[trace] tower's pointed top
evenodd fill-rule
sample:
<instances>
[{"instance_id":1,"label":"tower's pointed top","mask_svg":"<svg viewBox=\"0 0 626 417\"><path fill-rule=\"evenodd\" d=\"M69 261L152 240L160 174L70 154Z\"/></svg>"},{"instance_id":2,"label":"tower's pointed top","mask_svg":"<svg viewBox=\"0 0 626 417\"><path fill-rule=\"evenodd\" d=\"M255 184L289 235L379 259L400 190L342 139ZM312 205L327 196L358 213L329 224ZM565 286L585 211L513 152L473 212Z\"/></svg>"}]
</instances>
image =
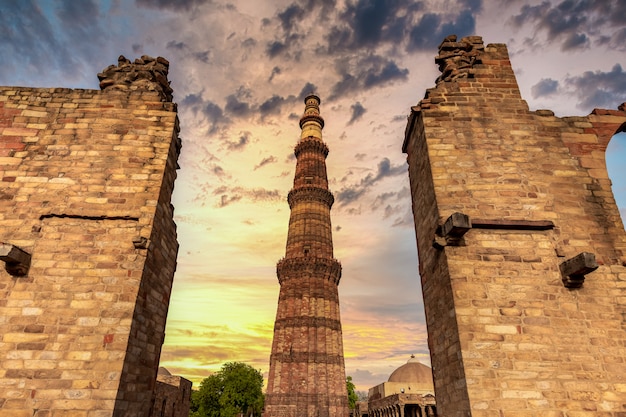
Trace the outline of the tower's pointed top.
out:
<instances>
[{"instance_id":1,"label":"tower's pointed top","mask_svg":"<svg viewBox=\"0 0 626 417\"><path fill-rule=\"evenodd\" d=\"M309 99L314 99L316 100L318 105L321 104L321 100L319 96L313 92L311 92L304 98L304 102L305 104L307 103Z\"/></svg>"},{"instance_id":2,"label":"tower's pointed top","mask_svg":"<svg viewBox=\"0 0 626 417\"><path fill-rule=\"evenodd\" d=\"M302 129L301 138L304 138L312 136L321 140L322 136L321 132L324 126L324 120L320 115L320 111L319 106L321 102L320 98L312 93L305 97L304 101L305 105L304 113L300 120L300 128Z\"/></svg>"}]
</instances>

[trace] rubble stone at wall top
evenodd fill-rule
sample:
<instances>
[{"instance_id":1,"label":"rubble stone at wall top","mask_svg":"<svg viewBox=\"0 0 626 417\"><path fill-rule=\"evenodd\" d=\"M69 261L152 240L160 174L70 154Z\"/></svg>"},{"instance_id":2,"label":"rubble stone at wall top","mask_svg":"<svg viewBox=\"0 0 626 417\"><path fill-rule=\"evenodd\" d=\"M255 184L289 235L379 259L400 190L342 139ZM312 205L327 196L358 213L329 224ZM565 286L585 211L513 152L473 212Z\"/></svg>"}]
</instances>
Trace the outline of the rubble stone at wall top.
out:
<instances>
[{"instance_id":1,"label":"rubble stone at wall top","mask_svg":"<svg viewBox=\"0 0 626 417\"><path fill-rule=\"evenodd\" d=\"M118 66L111 65L98 74L101 90L116 90L120 91L135 90L140 90L155 91L159 93L163 101L172 102L173 98L172 93L173 91L167 78L169 67L169 61L162 57L155 58L145 55L137 59L133 62L121 55L118 59Z\"/></svg>"}]
</instances>

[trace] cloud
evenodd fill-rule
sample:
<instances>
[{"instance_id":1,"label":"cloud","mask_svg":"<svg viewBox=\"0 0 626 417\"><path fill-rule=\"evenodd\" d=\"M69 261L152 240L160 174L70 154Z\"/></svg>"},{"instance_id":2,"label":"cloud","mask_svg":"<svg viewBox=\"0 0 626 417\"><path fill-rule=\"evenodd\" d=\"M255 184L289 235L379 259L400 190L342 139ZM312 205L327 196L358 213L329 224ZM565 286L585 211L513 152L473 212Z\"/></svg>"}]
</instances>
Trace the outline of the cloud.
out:
<instances>
[{"instance_id":1,"label":"cloud","mask_svg":"<svg viewBox=\"0 0 626 417\"><path fill-rule=\"evenodd\" d=\"M283 193L277 189L271 190L260 188L230 187L222 186L217 188L213 191L213 195L219 196L219 201L217 206L221 208L225 207L233 203L241 201L264 202L269 202L282 201L283 197Z\"/></svg>"},{"instance_id":2,"label":"cloud","mask_svg":"<svg viewBox=\"0 0 626 417\"><path fill-rule=\"evenodd\" d=\"M280 67L276 66L272 69L268 82L269 81L271 82L275 77L276 76L281 74L281 71Z\"/></svg>"},{"instance_id":3,"label":"cloud","mask_svg":"<svg viewBox=\"0 0 626 417\"><path fill-rule=\"evenodd\" d=\"M58 17L65 28L70 30L75 33L79 30L84 34L93 29L94 24L99 19L100 15L97 2L90 0L85 0L80 2L72 1L65 1L57 2L56 12Z\"/></svg>"},{"instance_id":4,"label":"cloud","mask_svg":"<svg viewBox=\"0 0 626 417\"><path fill-rule=\"evenodd\" d=\"M436 48L447 35L455 34L460 38L466 36L473 35L475 31L475 19L472 11L468 9L461 11L455 20L451 21L449 16L435 13L425 13L411 29L408 36L409 40L407 47L407 51L412 51L431 50Z\"/></svg>"},{"instance_id":5,"label":"cloud","mask_svg":"<svg viewBox=\"0 0 626 417\"><path fill-rule=\"evenodd\" d=\"M349 2L342 16L342 20L350 26L352 38L349 46L358 48L367 47L373 47L382 42L399 41L402 35L402 28L406 26L408 9L405 2L400 0L359 0L353 3Z\"/></svg>"},{"instance_id":6,"label":"cloud","mask_svg":"<svg viewBox=\"0 0 626 417\"><path fill-rule=\"evenodd\" d=\"M235 151L243 150L250 141L251 132L241 132L238 141L234 142L226 141L228 150Z\"/></svg>"},{"instance_id":7,"label":"cloud","mask_svg":"<svg viewBox=\"0 0 626 417\"><path fill-rule=\"evenodd\" d=\"M210 0L135 0L137 6L141 7L159 9L175 11L188 11L197 8L197 7L210 2Z\"/></svg>"},{"instance_id":8,"label":"cloud","mask_svg":"<svg viewBox=\"0 0 626 417\"><path fill-rule=\"evenodd\" d=\"M397 81L406 81L408 78L409 70L405 68L401 70L393 60L377 55L372 54L364 57L349 57L336 61L336 70L341 78L333 87L329 99L332 100L345 96L352 96L355 91L362 91L385 85Z\"/></svg>"},{"instance_id":9,"label":"cloud","mask_svg":"<svg viewBox=\"0 0 626 417\"><path fill-rule=\"evenodd\" d=\"M267 44L267 48L266 49L267 55L271 58L273 58L277 56L282 53L282 52L287 50L287 46L285 43L278 41L272 41Z\"/></svg>"},{"instance_id":10,"label":"cloud","mask_svg":"<svg viewBox=\"0 0 626 417\"><path fill-rule=\"evenodd\" d=\"M577 33L573 33L568 36L563 43L562 49L565 51L577 49L581 49L589 45L589 39L586 34Z\"/></svg>"},{"instance_id":11,"label":"cloud","mask_svg":"<svg viewBox=\"0 0 626 417\"><path fill-rule=\"evenodd\" d=\"M294 28L296 26L296 22L302 19L305 15L305 11L299 4L293 3L281 12L277 13L278 19L280 20L282 27L285 32L291 32Z\"/></svg>"},{"instance_id":12,"label":"cloud","mask_svg":"<svg viewBox=\"0 0 626 417\"><path fill-rule=\"evenodd\" d=\"M369 173L356 184L342 188L339 192L336 193L336 200L339 204L339 206L344 206L352 203L358 200L373 186L382 179L403 174L406 174L407 166L405 165L392 166L390 160L385 157L378 163L376 175Z\"/></svg>"},{"instance_id":13,"label":"cloud","mask_svg":"<svg viewBox=\"0 0 626 417\"><path fill-rule=\"evenodd\" d=\"M260 163L254 167L254 170L256 170L264 166L272 163L276 163L278 161L276 157L272 155L263 159L262 159Z\"/></svg>"},{"instance_id":14,"label":"cloud","mask_svg":"<svg viewBox=\"0 0 626 417\"><path fill-rule=\"evenodd\" d=\"M314 93L318 90L316 85L309 82L307 82L301 90L299 95L298 96L298 100L303 101L305 97L312 93Z\"/></svg>"},{"instance_id":15,"label":"cloud","mask_svg":"<svg viewBox=\"0 0 626 417\"><path fill-rule=\"evenodd\" d=\"M187 44L186 46L185 42L178 42L174 40L171 40L166 44L166 48L171 49L173 49L181 51L187 48Z\"/></svg>"},{"instance_id":16,"label":"cloud","mask_svg":"<svg viewBox=\"0 0 626 417\"><path fill-rule=\"evenodd\" d=\"M548 41L560 41L562 51L579 50L589 48L593 43L604 44L609 43L612 47L622 50L626 49L622 41L625 35L623 17L626 12L626 6L622 0L610 0L599 2L584 0L565 0L558 3L553 3L546 1L536 5L523 5L518 14L512 17L511 21L515 27L521 27L527 24L534 26L534 32L541 31L545 32ZM614 32L610 32L610 28L615 28ZM602 33L598 28L603 28Z\"/></svg>"},{"instance_id":17,"label":"cloud","mask_svg":"<svg viewBox=\"0 0 626 417\"><path fill-rule=\"evenodd\" d=\"M549 78L547 79L541 79L538 83L531 87L531 93L533 98L537 98L542 97L554 95L556 92L557 94L559 84L558 81Z\"/></svg>"},{"instance_id":18,"label":"cloud","mask_svg":"<svg viewBox=\"0 0 626 417\"><path fill-rule=\"evenodd\" d=\"M80 8L90 9L94 6L92 2L85 2L84 6L61 3L60 8L57 15L46 15L38 3L31 0L4 2L0 14L0 54L3 58L3 63L0 67L0 78L18 77L21 83L39 82L31 78L34 72L38 77L49 76L51 71L57 71L69 78L78 75L82 66L81 61L77 58L81 54L70 54L66 40L72 37L65 36L67 32L77 32L85 26L86 17L82 16L74 23L69 17L77 12ZM56 30L57 20L68 21L68 27L64 27L64 31ZM30 73L30 79L22 81L21 76L25 69ZM84 43L80 42L77 46L81 52L85 53ZM90 40L91 36L77 38L81 40ZM99 28L94 24L93 30L97 32ZM95 16L92 23L97 23Z\"/></svg>"},{"instance_id":19,"label":"cloud","mask_svg":"<svg viewBox=\"0 0 626 417\"><path fill-rule=\"evenodd\" d=\"M361 118L365 113L367 110L362 106L360 102L356 102L355 104L351 105L351 109L352 113L350 119L347 124L350 125Z\"/></svg>"},{"instance_id":20,"label":"cloud","mask_svg":"<svg viewBox=\"0 0 626 417\"><path fill-rule=\"evenodd\" d=\"M213 174L219 177L222 177L227 176L224 170L221 166L217 165L214 165L211 171L212 171Z\"/></svg>"},{"instance_id":21,"label":"cloud","mask_svg":"<svg viewBox=\"0 0 626 417\"><path fill-rule=\"evenodd\" d=\"M606 108L613 109L623 102L626 95L626 72L624 72L620 64L615 64L610 72L594 71L587 71L580 75L566 78L564 83L567 90L579 100L576 107L589 111L594 108Z\"/></svg>"},{"instance_id":22,"label":"cloud","mask_svg":"<svg viewBox=\"0 0 626 417\"><path fill-rule=\"evenodd\" d=\"M283 105L286 101L286 99L277 95L273 95L273 96L262 103L259 107L259 111L262 117L266 116L270 114L280 114L281 109Z\"/></svg>"},{"instance_id":23,"label":"cloud","mask_svg":"<svg viewBox=\"0 0 626 417\"><path fill-rule=\"evenodd\" d=\"M234 94L230 94L226 99L227 101L225 107L224 106L225 111L234 116L242 118L249 116L251 112L250 104L244 101L242 101Z\"/></svg>"}]
</instances>

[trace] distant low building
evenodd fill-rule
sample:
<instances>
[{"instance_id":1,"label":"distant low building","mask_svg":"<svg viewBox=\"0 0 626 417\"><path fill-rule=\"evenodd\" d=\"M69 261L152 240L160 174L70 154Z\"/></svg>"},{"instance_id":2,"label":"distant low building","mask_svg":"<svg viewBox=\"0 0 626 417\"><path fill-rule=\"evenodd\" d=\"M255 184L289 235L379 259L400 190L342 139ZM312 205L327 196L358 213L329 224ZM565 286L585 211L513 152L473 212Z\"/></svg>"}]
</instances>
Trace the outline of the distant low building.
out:
<instances>
[{"instance_id":1,"label":"distant low building","mask_svg":"<svg viewBox=\"0 0 626 417\"><path fill-rule=\"evenodd\" d=\"M407 363L398 368L392 373L387 381L369 389L367 416L372 417L436 417L437 415L433 381L431 368L419 362L413 354Z\"/></svg>"},{"instance_id":2,"label":"distant low building","mask_svg":"<svg viewBox=\"0 0 626 417\"><path fill-rule=\"evenodd\" d=\"M357 401L355 405L355 409L354 410L350 410L351 412L351 417L369 417L368 401Z\"/></svg>"},{"instance_id":3,"label":"distant low building","mask_svg":"<svg viewBox=\"0 0 626 417\"><path fill-rule=\"evenodd\" d=\"M172 375L165 367L160 367L158 370L157 380L154 392L154 397L152 411L150 417L188 417L190 408L190 399L192 386L192 382L182 377Z\"/></svg>"}]
</instances>

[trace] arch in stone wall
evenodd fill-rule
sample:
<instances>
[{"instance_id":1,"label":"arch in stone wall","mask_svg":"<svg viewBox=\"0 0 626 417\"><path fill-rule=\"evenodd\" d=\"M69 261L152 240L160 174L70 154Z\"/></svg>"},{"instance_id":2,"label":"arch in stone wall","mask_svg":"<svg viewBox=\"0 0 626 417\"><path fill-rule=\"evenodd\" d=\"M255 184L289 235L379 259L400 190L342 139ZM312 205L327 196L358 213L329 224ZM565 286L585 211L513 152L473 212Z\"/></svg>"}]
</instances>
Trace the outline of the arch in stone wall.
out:
<instances>
[{"instance_id":1,"label":"arch in stone wall","mask_svg":"<svg viewBox=\"0 0 626 417\"><path fill-rule=\"evenodd\" d=\"M621 215L622 223L626 222L626 124L623 124L609 142L605 151L605 157L608 176L611 181L613 193L619 210Z\"/></svg>"}]
</instances>

